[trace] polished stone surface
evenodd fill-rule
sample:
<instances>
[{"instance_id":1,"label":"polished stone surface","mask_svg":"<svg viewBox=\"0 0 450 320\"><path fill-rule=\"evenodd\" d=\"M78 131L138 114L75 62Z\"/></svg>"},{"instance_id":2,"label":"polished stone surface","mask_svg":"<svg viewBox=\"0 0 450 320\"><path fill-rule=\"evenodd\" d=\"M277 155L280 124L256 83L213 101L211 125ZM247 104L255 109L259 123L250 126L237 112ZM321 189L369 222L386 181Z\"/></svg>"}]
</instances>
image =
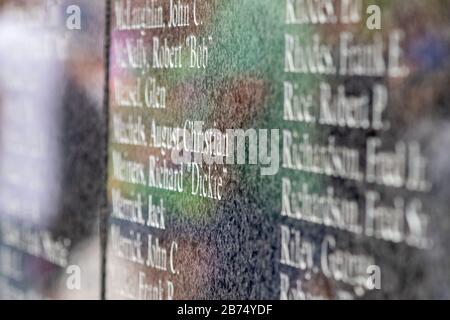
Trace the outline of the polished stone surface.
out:
<instances>
[{"instance_id":1,"label":"polished stone surface","mask_svg":"<svg viewBox=\"0 0 450 320\"><path fill-rule=\"evenodd\" d=\"M270 299L449 298L448 198L449 99L447 87L449 76L449 5L441 1L273 1L269 0L227 1L114 1L111 30L109 196L111 211L106 281L108 298L155 299ZM209 155L216 144L210 139L213 132L222 139L229 129L256 129L248 150L262 146L263 129L270 130L279 159L267 162L255 153L258 165L210 164L202 157L194 164L189 159L181 165L173 160L172 151L192 133L200 139L202 153ZM264 177L260 168L274 169ZM381 25L377 31L378 13ZM131 13L146 12L141 16Z\"/></svg>"},{"instance_id":2,"label":"polished stone surface","mask_svg":"<svg viewBox=\"0 0 450 320\"><path fill-rule=\"evenodd\" d=\"M448 213L450 182L450 98L448 88L450 77L450 5L447 1L309 0L129 0L0 1L0 298L176 299L353 299L450 298L450 217ZM81 19L77 30L77 11Z\"/></svg>"}]
</instances>

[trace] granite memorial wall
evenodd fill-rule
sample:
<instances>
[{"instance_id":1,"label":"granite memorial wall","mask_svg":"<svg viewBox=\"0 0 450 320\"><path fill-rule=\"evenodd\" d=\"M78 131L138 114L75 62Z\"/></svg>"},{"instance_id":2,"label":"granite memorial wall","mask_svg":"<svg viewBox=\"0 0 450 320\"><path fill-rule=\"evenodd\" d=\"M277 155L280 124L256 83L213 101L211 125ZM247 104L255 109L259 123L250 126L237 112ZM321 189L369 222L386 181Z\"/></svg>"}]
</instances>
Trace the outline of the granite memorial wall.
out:
<instances>
[{"instance_id":1,"label":"granite memorial wall","mask_svg":"<svg viewBox=\"0 0 450 320\"><path fill-rule=\"evenodd\" d=\"M180 0L42 1L0 1L0 298L89 298L157 300L186 299L450 299L450 216L448 212L450 183L450 13L450 1L314 0Z\"/></svg>"}]
</instances>

